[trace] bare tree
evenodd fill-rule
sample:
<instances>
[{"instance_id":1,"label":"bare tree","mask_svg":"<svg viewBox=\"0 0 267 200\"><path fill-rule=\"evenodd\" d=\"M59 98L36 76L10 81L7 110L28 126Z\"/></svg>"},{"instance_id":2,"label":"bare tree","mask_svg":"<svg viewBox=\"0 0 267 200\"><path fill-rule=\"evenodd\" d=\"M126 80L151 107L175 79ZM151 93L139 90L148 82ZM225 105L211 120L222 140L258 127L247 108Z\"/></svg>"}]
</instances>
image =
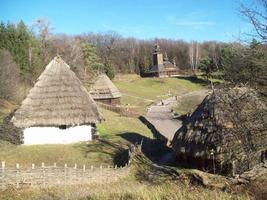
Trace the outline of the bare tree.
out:
<instances>
[{"instance_id":1,"label":"bare tree","mask_svg":"<svg viewBox=\"0 0 267 200\"><path fill-rule=\"evenodd\" d=\"M8 100L16 100L16 91L19 81L19 68L13 60L13 59L10 53L6 50L0 50L0 98L2 98Z\"/></svg>"},{"instance_id":2,"label":"bare tree","mask_svg":"<svg viewBox=\"0 0 267 200\"><path fill-rule=\"evenodd\" d=\"M195 65L194 70L198 69L199 59L199 44L200 43L196 42L196 50L195 61Z\"/></svg>"},{"instance_id":3,"label":"bare tree","mask_svg":"<svg viewBox=\"0 0 267 200\"><path fill-rule=\"evenodd\" d=\"M37 29L40 39L40 41L41 57L44 64L48 62L51 59L49 55L48 54L48 50L47 52L48 46L48 40L51 38L48 38L52 35L50 33L52 29L51 24L48 20L39 18L41 19L37 19L35 23L32 25L32 29L38 28Z\"/></svg>"},{"instance_id":4,"label":"bare tree","mask_svg":"<svg viewBox=\"0 0 267 200\"><path fill-rule=\"evenodd\" d=\"M264 43L266 43L267 41L267 0L254 0L255 6L253 6L246 4L241 4L240 12L246 17L253 26L256 32L256 35L253 36L258 36L259 39Z\"/></svg>"},{"instance_id":5,"label":"bare tree","mask_svg":"<svg viewBox=\"0 0 267 200\"><path fill-rule=\"evenodd\" d=\"M194 70L194 45L193 41L192 41L189 46L189 57L190 61L191 69Z\"/></svg>"},{"instance_id":6,"label":"bare tree","mask_svg":"<svg viewBox=\"0 0 267 200\"><path fill-rule=\"evenodd\" d=\"M191 69L194 71L198 68L200 55L200 46L198 42L196 41L192 41L189 46L189 54Z\"/></svg>"}]
</instances>

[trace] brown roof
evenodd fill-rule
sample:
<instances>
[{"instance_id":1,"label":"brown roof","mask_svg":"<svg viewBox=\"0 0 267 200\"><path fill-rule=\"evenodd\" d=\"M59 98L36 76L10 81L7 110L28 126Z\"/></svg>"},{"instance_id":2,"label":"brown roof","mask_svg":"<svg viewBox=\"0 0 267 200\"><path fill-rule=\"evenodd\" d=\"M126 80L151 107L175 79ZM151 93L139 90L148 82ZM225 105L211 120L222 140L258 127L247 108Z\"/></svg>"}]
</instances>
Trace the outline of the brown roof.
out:
<instances>
[{"instance_id":1,"label":"brown roof","mask_svg":"<svg viewBox=\"0 0 267 200\"><path fill-rule=\"evenodd\" d=\"M95 83L93 85L90 91L90 93L93 99L106 99L117 98L121 97L121 94L118 89L108 77L106 74L100 74Z\"/></svg>"},{"instance_id":2,"label":"brown roof","mask_svg":"<svg viewBox=\"0 0 267 200\"><path fill-rule=\"evenodd\" d=\"M177 131L172 142L174 150L179 154L185 154L194 157L210 157L210 151L214 148L216 155L224 154L224 155L233 153L237 158L243 153L257 151L261 149L266 149L267 139L267 108L264 102L259 97L259 96L255 90L245 87L233 87L235 88L217 89L211 95L207 96L194 112L184 123L183 127Z\"/></svg>"},{"instance_id":3,"label":"brown roof","mask_svg":"<svg viewBox=\"0 0 267 200\"><path fill-rule=\"evenodd\" d=\"M63 125L72 126L82 124L96 123L101 121L102 117L98 110L96 104L93 100L90 95L75 74L65 62L58 56L57 56L48 64L43 72L38 79L36 83L29 93L25 100L22 103L21 107L16 111L12 120L15 126L19 127L44 126L58 126Z\"/></svg>"}]
</instances>

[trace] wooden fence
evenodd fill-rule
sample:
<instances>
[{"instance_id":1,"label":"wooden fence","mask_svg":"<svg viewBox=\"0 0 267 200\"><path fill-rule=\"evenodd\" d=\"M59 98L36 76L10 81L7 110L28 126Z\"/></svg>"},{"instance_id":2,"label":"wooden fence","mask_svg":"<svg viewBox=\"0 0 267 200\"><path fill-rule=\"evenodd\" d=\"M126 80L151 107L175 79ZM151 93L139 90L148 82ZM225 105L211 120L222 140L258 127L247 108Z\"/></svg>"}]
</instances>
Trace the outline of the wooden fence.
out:
<instances>
[{"instance_id":1,"label":"wooden fence","mask_svg":"<svg viewBox=\"0 0 267 200\"><path fill-rule=\"evenodd\" d=\"M105 183L115 181L126 176L129 172L129 168L126 164L124 167L117 168L119 167L102 166L98 167L84 165L79 168L76 164L71 167L66 164L63 166L57 166L55 162L53 166L46 166L43 162L40 167L33 164L31 165L33 166L21 168L19 164L13 167L6 167L5 161L4 163L3 161L0 170L0 188L5 189L8 187L14 187L18 188L30 186L39 186L43 187L57 185L85 184L92 183Z\"/></svg>"},{"instance_id":2,"label":"wooden fence","mask_svg":"<svg viewBox=\"0 0 267 200\"><path fill-rule=\"evenodd\" d=\"M117 113L121 115L121 116L130 117L139 117L140 115L141 114L137 112L135 108L136 107L130 106L113 105L104 104L104 103L97 102L98 105L103 108Z\"/></svg>"}]
</instances>

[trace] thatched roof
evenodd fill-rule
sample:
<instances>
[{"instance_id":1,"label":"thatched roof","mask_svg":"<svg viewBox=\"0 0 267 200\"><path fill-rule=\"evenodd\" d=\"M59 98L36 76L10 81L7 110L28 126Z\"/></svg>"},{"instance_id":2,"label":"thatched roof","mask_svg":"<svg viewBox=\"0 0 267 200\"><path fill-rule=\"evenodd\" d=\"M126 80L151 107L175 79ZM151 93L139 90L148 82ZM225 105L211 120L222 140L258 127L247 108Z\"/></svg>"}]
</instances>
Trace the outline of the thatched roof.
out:
<instances>
[{"instance_id":1,"label":"thatched roof","mask_svg":"<svg viewBox=\"0 0 267 200\"><path fill-rule=\"evenodd\" d=\"M92 99L90 95L75 74L65 62L58 56L57 56L48 64L43 72L38 79L36 83L29 93L25 100L22 103L21 107L16 111L12 121L17 127L47 126L58 126L62 125L73 126L81 124L87 124L101 122L102 117L98 110L96 104Z\"/></svg>"},{"instance_id":2,"label":"thatched roof","mask_svg":"<svg viewBox=\"0 0 267 200\"><path fill-rule=\"evenodd\" d=\"M106 74L100 74L97 79L91 88L90 93L93 99L110 99L117 98L121 97L121 94L118 89L112 82Z\"/></svg>"},{"instance_id":3,"label":"thatched roof","mask_svg":"<svg viewBox=\"0 0 267 200\"><path fill-rule=\"evenodd\" d=\"M232 160L241 160L250 163L253 156L257 153L266 149L267 145L267 109L266 104L260 97L257 92L252 89L245 87L236 87L232 88L215 90L211 95L207 96L194 112L184 123L183 127L177 131L172 143L173 147L177 154L182 154L191 157L196 157L210 159L212 154L210 153L213 149L217 160L221 162Z\"/></svg>"}]
</instances>

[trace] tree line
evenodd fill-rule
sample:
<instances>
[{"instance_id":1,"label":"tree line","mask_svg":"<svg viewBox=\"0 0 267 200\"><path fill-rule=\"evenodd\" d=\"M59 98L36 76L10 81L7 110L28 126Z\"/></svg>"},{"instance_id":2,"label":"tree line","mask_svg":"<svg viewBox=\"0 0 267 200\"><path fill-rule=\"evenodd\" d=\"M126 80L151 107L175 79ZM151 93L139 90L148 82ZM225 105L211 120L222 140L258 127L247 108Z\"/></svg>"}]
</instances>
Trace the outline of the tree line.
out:
<instances>
[{"instance_id":1,"label":"tree line","mask_svg":"<svg viewBox=\"0 0 267 200\"><path fill-rule=\"evenodd\" d=\"M43 68L55 55L59 54L80 74L86 73L90 74L99 71L109 72L111 77L118 73L135 73L139 74L149 69L152 64L152 53L155 44L159 44L163 53L166 53L171 61L175 61L178 67L182 69L192 69L197 68L200 58L207 56L219 57L220 49L228 44L214 41L200 43L194 42L187 42L182 40L160 39L143 40L134 38L126 38L114 32L98 33L89 33L81 35L72 36L64 34L51 34L49 23L42 20L38 20L34 25L27 27L22 20L17 24L7 22L6 24L2 22L0 26L0 49L6 49L12 56L17 64L24 79L30 81L30 78L35 78L39 75ZM30 73L30 77L26 76Z\"/></svg>"},{"instance_id":2,"label":"tree line","mask_svg":"<svg viewBox=\"0 0 267 200\"><path fill-rule=\"evenodd\" d=\"M220 78L233 83L240 83L247 84L257 87L266 87L267 63L266 39L267 37L265 27L262 23L263 17L267 17L266 11L267 9L265 0L261 0L262 9L247 7L242 4L241 13L250 20L256 31L252 41L244 43L226 43L215 41L199 42L195 41L189 42L181 40L165 39L156 38L149 40L145 40L133 38L125 38L115 32L95 33L90 33L72 36L64 34L53 34L50 23L44 20L40 19L30 26L26 26L22 20L17 24L9 22L5 23L1 21L0 28L0 98L4 98L9 99L17 88L18 83L32 86L45 67L54 56L59 55L72 67L72 69L85 84L91 84L99 73L105 72L112 79L117 73L132 73L141 74L147 71L152 64L152 54L155 43L161 46L162 52L167 54L170 61L174 61L179 69L197 72L201 70L208 80L215 73L220 74ZM263 10L263 14L259 12Z\"/></svg>"}]
</instances>

